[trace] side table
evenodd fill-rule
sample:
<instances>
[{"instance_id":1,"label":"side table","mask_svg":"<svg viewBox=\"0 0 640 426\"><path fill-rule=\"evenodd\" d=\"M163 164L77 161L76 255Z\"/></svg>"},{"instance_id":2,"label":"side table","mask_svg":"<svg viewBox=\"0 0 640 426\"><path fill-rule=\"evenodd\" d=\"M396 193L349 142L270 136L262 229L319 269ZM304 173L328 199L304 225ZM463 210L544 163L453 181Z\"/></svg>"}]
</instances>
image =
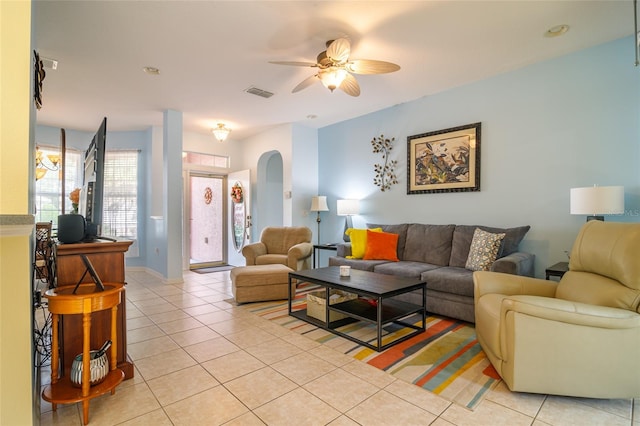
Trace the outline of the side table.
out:
<instances>
[{"instance_id":1,"label":"side table","mask_svg":"<svg viewBox=\"0 0 640 426\"><path fill-rule=\"evenodd\" d=\"M69 403L82 402L83 408L83 423L87 425L89 418L89 403L91 399L109 392L115 394L115 388L124 378L124 372L117 367L117 311L124 285L119 283L104 283L105 291L95 292L95 284L80 284L75 294L72 286L50 289L44 294L48 301L48 308L52 316L52 347L51 370L51 384L45 387L42 394L44 400L52 403L52 407L55 412L58 403ZM69 375L59 377L59 370L64 371L64 367L60 365L59 352L59 317L66 314L82 314L82 342L83 367L82 374L82 387L78 388L73 385ZM112 343L109 356L110 371L101 383L91 386L90 381L91 374L90 367L90 348L91 316L93 312L107 310L111 310L111 339Z\"/></svg>"},{"instance_id":2,"label":"side table","mask_svg":"<svg viewBox=\"0 0 640 426\"><path fill-rule=\"evenodd\" d=\"M551 276L561 278L569 270L569 266L568 262L559 262L545 269L546 280L549 280Z\"/></svg>"},{"instance_id":3,"label":"side table","mask_svg":"<svg viewBox=\"0 0 640 426\"><path fill-rule=\"evenodd\" d=\"M315 269L318 262L317 263L316 258L318 255L318 250L324 250L337 251L337 244L335 243L330 243L326 244L314 244L313 247L313 269Z\"/></svg>"}]
</instances>

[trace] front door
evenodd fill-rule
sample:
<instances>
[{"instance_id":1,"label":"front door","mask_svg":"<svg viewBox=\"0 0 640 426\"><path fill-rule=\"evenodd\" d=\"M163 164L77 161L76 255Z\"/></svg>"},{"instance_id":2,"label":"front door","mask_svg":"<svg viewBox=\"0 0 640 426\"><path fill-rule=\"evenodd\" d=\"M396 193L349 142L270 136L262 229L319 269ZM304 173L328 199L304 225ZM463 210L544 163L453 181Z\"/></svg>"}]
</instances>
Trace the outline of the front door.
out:
<instances>
[{"instance_id":1,"label":"front door","mask_svg":"<svg viewBox=\"0 0 640 426\"><path fill-rule=\"evenodd\" d=\"M195 269L226 264L226 252L227 230L225 218L226 177L212 174L192 172L189 175L189 187L190 197L189 212L190 216L189 225L189 242L190 246L189 255L189 269Z\"/></svg>"}]
</instances>

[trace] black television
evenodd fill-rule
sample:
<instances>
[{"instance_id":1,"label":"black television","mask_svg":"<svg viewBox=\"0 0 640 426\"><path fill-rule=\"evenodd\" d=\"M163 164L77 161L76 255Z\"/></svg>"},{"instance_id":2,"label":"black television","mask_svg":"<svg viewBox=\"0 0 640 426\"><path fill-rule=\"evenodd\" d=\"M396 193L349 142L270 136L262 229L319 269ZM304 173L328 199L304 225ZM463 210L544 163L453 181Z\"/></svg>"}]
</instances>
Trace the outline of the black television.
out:
<instances>
[{"instance_id":1,"label":"black television","mask_svg":"<svg viewBox=\"0 0 640 426\"><path fill-rule=\"evenodd\" d=\"M101 238L104 188L104 174L107 122L107 118L105 117L85 153L84 160L84 168L83 185L80 202L80 212L84 217L86 221L85 232L85 240Z\"/></svg>"}]
</instances>

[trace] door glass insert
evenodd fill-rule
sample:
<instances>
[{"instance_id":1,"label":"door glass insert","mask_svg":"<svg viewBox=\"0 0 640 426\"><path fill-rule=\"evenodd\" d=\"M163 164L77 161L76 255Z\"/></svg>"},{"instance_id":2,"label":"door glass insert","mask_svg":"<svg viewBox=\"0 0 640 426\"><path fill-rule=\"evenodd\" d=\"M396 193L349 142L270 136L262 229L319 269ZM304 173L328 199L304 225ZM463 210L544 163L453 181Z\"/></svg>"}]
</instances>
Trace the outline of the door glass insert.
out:
<instances>
[{"instance_id":1,"label":"door glass insert","mask_svg":"<svg viewBox=\"0 0 640 426\"><path fill-rule=\"evenodd\" d=\"M235 182L231 189L232 211L232 218L233 240L234 246L237 252L241 251L243 247L245 239L245 226L246 217L244 193L243 188L240 182Z\"/></svg>"},{"instance_id":2,"label":"door glass insert","mask_svg":"<svg viewBox=\"0 0 640 426\"><path fill-rule=\"evenodd\" d=\"M190 269L220 265L226 262L224 252L225 243L224 200L224 177L212 175L205 175L191 174L189 179L190 195Z\"/></svg>"}]
</instances>

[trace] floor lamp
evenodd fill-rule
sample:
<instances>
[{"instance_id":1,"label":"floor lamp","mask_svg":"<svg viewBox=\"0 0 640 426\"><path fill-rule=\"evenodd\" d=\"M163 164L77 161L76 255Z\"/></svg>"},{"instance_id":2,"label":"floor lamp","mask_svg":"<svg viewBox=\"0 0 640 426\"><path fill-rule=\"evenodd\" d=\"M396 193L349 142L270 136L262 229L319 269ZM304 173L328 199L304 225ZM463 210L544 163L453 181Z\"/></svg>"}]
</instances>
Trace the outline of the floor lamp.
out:
<instances>
[{"instance_id":1,"label":"floor lamp","mask_svg":"<svg viewBox=\"0 0 640 426\"><path fill-rule=\"evenodd\" d=\"M321 223L320 212L323 211L329 211L328 204L327 206L326 196L312 196L312 202L311 206L310 211L317 212L317 220L316 218L318 229L317 236L318 246L320 243L320 221Z\"/></svg>"},{"instance_id":2,"label":"floor lamp","mask_svg":"<svg viewBox=\"0 0 640 426\"><path fill-rule=\"evenodd\" d=\"M353 227L352 216L359 214L359 200L349 199L344 200L337 200L337 216L345 216L345 223L343 235L343 239L346 243L350 241L350 237L346 233L347 229Z\"/></svg>"}]
</instances>

